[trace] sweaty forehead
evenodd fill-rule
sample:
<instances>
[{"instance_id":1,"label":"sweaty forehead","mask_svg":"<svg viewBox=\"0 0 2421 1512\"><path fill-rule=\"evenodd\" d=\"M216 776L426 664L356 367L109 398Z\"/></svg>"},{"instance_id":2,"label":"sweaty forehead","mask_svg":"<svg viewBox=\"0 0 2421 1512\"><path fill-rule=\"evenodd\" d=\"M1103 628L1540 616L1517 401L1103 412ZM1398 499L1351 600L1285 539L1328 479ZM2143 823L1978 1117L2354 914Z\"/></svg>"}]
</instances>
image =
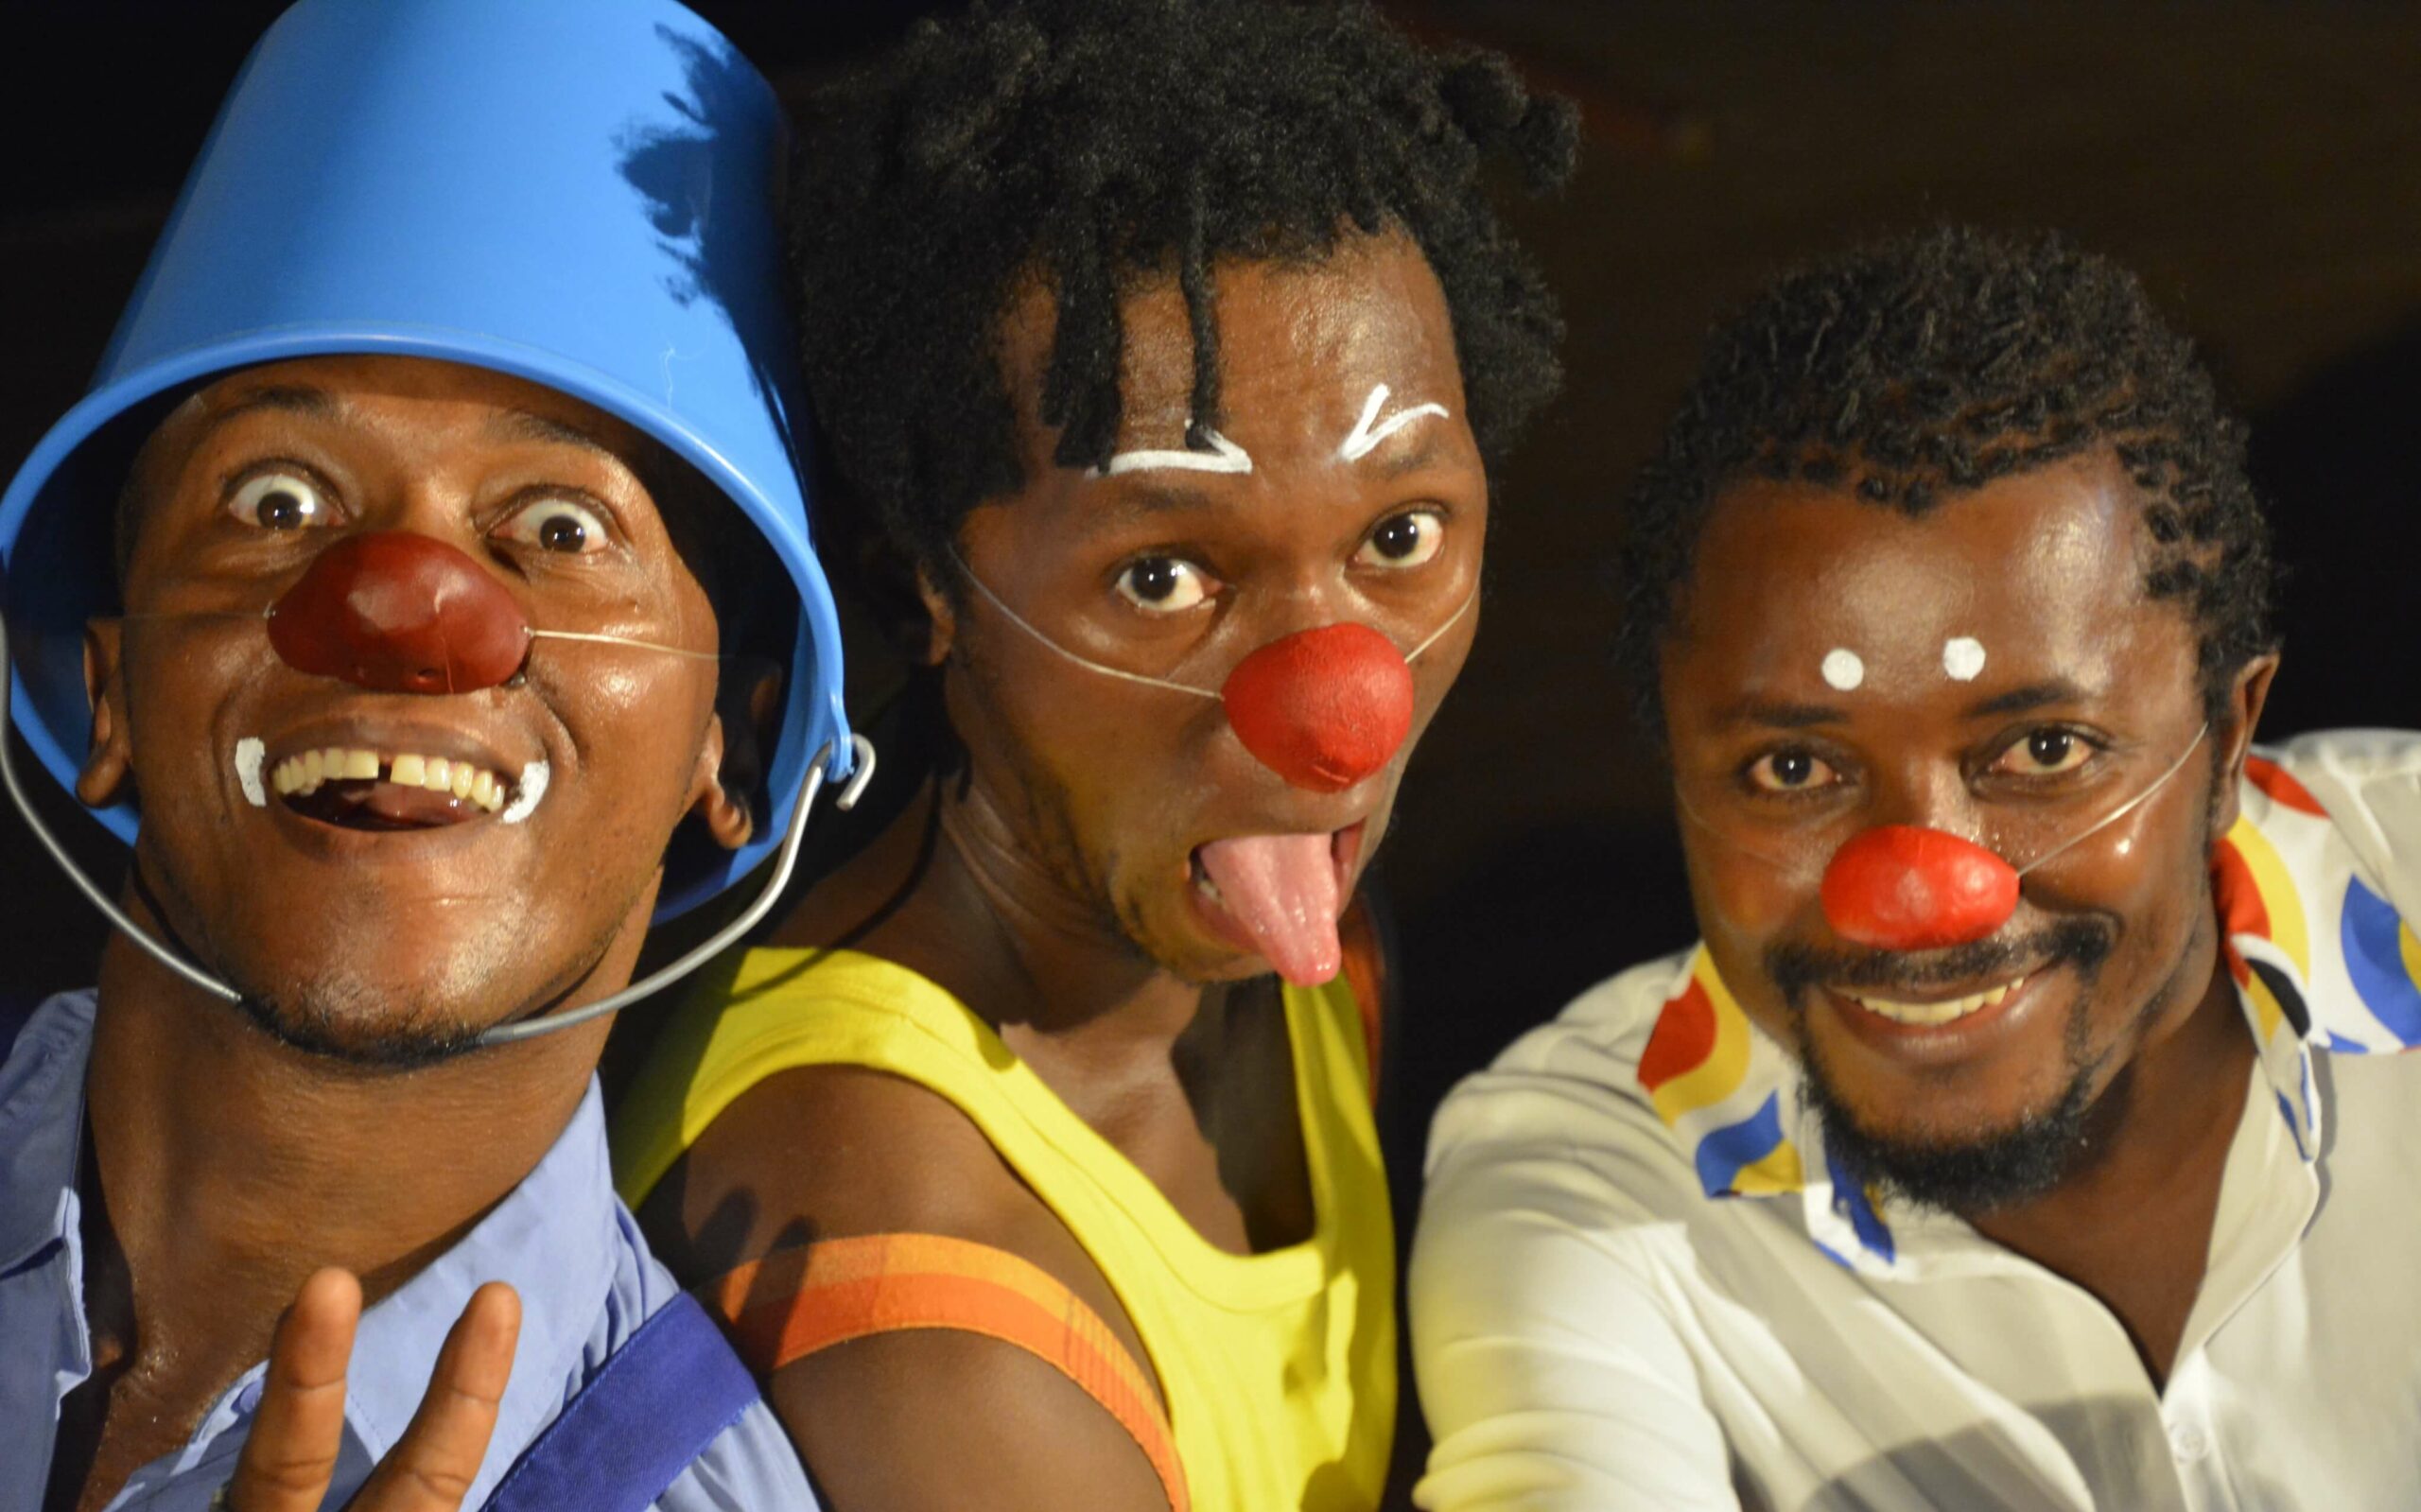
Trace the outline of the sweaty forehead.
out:
<instances>
[{"instance_id":1,"label":"sweaty forehead","mask_svg":"<svg viewBox=\"0 0 2421 1512\"><path fill-rule=\"evenodd\" d=\"M1699 543L1673 651L1720 682L1768 694L1823 686L1825 659L1837 652L1852 652L1864 669L1861 684L1873 693L1930 688L1945 680L1945 648L1972 640L1982 655L1963 648L1949 663L1969 677L1971 661L2005 672L2022 664L2036 675L2101 683L2147 634L2168 630L2177 611L2145 595L2141 507L2127 479L2109 460L2092 457L2006 478L1914 516L1836 491L1803 484L1756 482L1737 486L1716 500Z\"/></svg>"},{"instance_id":2,"label":"sweaty forehead","mask_svg":"<svg viewBox=\"0 0 2421 1512\"><path fill-rule=\"evenodd\" d=\"M1449 310L1438 280L1416 244L1401 232L1346 235L1323 257L1222 260L1211 271L1222 408L1217 429L1263 462L1298 446L1325 458L1352 428L1374 386L1385 383L1398 405L1442 404L1460 417L1464 396ZM1144 281L1121 298L1121 451L1181 446L1193 395L1193 339L1183 296L1173 273ZM1014 304L1004 329L1007 360L1022 422L1032 426L1051 334L1049 298L1032 289Z\"/></svg>"}]
</instances>

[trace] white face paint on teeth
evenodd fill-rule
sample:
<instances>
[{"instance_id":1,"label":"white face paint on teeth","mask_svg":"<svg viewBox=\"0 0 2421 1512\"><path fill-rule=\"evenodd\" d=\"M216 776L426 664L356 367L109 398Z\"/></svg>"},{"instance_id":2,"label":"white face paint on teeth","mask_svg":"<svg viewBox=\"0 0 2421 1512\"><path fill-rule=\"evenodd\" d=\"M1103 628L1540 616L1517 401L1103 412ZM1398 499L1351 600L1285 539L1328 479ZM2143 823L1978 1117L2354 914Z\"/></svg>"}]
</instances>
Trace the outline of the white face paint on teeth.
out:
<instances>
[{"instance_id":1,"label":"white face paint on teeth","mask_svg":"<svg viewBox=\"0 0 2421 1512\"><path fill-rule=\"evenodd\" d=\"M1920 1027L1934 1027L1949 1023L2001 1002L2022 983L2023 979L1970 996L1940 1002L1911 1003L1856 994L1845 994L1865 1009L1892 1022Z\"/></svg>"},{"instance_id":2,"label":"white face paint on teeth","mask_svg":"<svg viewBox=\"0 0 2421 1512\"><path fill-rule=\"evenodd\" d=\"M237 741L234 754L234 763L242 793L249 804L256 808L266 807L267 794L264 789L261 774L265 753L264 741L255 738L243 738Z\"/></svg>"},{"instance_id":3,"label":"white face paint on teeth","mask_svg":"<svg viewBox=\"0 0 2421 1512\"><path fill-rule=\"evenodd\" d=\"M549 763L542 759L531 762L523 768L510 803L498 816L501 824L516 824L526 819L544 795L549 780L550 773Z\"/></svg>"}]
</instances>

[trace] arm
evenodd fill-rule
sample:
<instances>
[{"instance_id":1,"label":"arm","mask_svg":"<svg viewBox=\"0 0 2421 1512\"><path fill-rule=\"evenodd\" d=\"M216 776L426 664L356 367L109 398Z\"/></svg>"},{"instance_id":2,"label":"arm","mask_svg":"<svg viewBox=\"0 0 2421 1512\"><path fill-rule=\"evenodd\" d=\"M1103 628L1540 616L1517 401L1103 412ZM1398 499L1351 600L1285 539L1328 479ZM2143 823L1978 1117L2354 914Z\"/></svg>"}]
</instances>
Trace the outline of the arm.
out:
<instances>
[{"instance_id":1,"label":"arm","mask_svg":"<svg viewBox=\"0 0 2421 1512\"><path fill-rule=\"evenodd\" d=\"M1149 1363L1106 1280L1059 1221L1016 1178L967 1119L933 1094L897 1078L851 1067L786 1071L753 1087L717 1120L641 1209L652 1238L686 1284L703 1287L748 1261L815 1242L872 1234L930 1233L1001 1249L1039 1268L1104 1319L1125 1351ZM1116 1418L1058 1369L1010 1343L952 1329L920 1329L848 1340L775 1369L767 1392L829 1508L907 1512L980 1505L1001 1512L1077 1506L1117 1512L1161 1512L1170 1505L1148 1457Z\"/></svg>"},{"instance_id":2,"label":"arm","mask_svg":"<svg viewBox=\"0 0 2421 1512\"><path fill-rule=\"evenodd\" d=\"M1727 1447L1671 1313L1625 1235L1644 1215L1581 1152L1594 1137L1640 1138L1555 1094L1481 1086L1457 1094L1442 1113L1408 1277L1417 1389L1436 1444L1414 1501L1429 1512L1737 1512ZM1456 1116L1487 1102L1488 1138L1455 1140Z\"/></svg>"}]
</instances>

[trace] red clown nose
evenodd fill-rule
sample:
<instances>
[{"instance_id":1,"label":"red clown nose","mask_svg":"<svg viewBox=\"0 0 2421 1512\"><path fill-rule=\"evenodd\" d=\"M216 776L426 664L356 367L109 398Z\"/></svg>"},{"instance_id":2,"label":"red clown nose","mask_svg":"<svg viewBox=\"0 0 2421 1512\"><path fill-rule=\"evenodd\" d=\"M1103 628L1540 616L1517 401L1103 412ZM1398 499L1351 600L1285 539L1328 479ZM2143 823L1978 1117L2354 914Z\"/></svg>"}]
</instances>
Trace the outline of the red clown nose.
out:
<instances>
[{"instance_id":1,"label":"red clown nose","mask_svg":"<svg viewBox=\"0 0 2421 1512\"><path fill-rule=\"evenodd\" d=\"M517 604L496 578L460 549L423 534L392 531L345 536L323 549L297 583L272 606L268 627L270 642L282 660L299 671L340 679L369 689L433 694L466 692L501 684L515 674L532 636Z\"/></svg>"},{"instance_id":2,"label":"red clown nose","mask_svg":"<svg viewBox=\"0 0 2421 1512\"><path fill-rule=\"evenodd\" d=\"M1228 719L1241 742L1255 757L1292 785L1317 792L1343 791L1382 768L1401 746L1411 727L1414 695L1412 669L1389 639L1364 624L1339 623L1294 634L1261 647L1234 669L1221 692Z\"/></svg>"},{"instance_id":3,"label":"red clown nose","mask_svg":"<svg viewBox=\"0 0 2421 1512\"><path fill-rule=\"evenodd\" d=\"M1988 936L2013 913L2019 891L2018 873L1995 854L1957 836L1928 827L1888 826L1872 828L1851 840L1836 853L1822 879L1820 898L1834 931L1855 944L1898 951L1931 949L1966 943Z\"/></svg>"}]
</instances>

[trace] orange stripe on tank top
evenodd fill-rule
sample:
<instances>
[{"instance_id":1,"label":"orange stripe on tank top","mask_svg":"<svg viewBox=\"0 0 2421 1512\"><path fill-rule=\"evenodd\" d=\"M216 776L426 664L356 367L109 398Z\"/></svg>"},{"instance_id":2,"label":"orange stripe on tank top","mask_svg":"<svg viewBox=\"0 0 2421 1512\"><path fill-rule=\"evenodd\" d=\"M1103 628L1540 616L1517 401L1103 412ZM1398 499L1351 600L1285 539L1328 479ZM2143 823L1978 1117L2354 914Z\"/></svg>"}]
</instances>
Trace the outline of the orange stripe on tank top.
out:
<instances>
[{"instance_id":1,"label":"orange stripe on tank top","mask_svg":"<svg viewBox=\"0 0 2421 1512\"><path fill-rule=\"evenodd\" d=\"M842 1342L895 1331L937 1328L984 1335L1025 1350L1060 1370L1116 1419L1148 1457L1176 1512L1189 1512L1190 1502L1170 1428L1142 1369L1100 1316L1054 1278L1021 1258L990 1246L934 1234L887 1234L832 1240L778 1251L737 1268L714 1283L707 1301L727 1323L740 1354L760 1377Z\"/></svg>"}]
</instances>

